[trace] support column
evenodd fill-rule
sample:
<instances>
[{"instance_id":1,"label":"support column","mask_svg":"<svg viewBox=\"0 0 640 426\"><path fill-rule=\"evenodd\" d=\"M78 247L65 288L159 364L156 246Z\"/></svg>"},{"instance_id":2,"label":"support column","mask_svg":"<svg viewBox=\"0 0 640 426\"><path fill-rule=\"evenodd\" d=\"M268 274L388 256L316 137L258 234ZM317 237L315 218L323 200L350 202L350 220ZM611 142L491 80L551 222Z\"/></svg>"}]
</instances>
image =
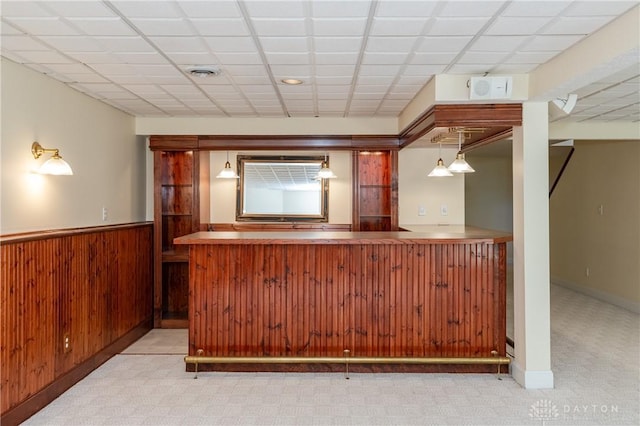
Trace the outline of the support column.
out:
<instances>
[{"instance_id":1,"label":"support column","mask_svg":"<svg viewBox=\"0 0 640 426\"><path fill-rule=\"evenodd\" d=\"M514 271L514 327L515 359L512 365L512 377L526 389L554 388L554 381L550 356L550 272L549 259L548 144L548 104L544 102L525 102L523 106L523 125L513 129L513 197Z\"/></svg>"}]
</instances>

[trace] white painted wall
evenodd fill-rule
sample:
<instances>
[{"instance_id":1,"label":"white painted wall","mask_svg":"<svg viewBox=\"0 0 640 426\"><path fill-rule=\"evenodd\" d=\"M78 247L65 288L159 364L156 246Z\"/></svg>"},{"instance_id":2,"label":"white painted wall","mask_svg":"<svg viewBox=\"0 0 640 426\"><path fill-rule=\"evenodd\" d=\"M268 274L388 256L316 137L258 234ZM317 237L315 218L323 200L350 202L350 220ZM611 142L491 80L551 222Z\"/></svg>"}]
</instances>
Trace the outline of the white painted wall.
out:
<instances>
[{"instance_id":1,"label":"white painted wall","mask_svg":"<svg viewBox=\"0 0 640 426\"><path fill-rule=\"evenodd\" d=\"M1 162L1 184L0 233L4 235L14 233L51 229L59 229L145 221L145 141L135 136L135 121L133 117L66 86L46 76L3 58L1 64L2 97ZM48 148L59 148L61 156L73 167L74 176L46 176L33 173L46 159L33 159L30 149L33 140ZM107 207L108 217L106 221L102 220L102 207Z\"/></svg>"},{"instance_id":2,"label":"white painted wall","mask_svg":"<svg viewBox=\"0 0 640 426\"><path fill-rule=\"evenodd\" d=\"M640 167L640 140L630 141L575 141L575 152L555 190L550 200L551 260L551 271L552 281L640 313Z\"/></svg>"},{"instance_id":3,"label":"white painted wall","mask_svg":"<svg viewBox=\"0 0 640 426\"><path fill-rule=\"evenodd\" d=\"M450 177L435 178L427 176L435 166L439 157L438 148L409 148L399 151L399 225L424 224L465 224L464 175L461 174ZM454 160L458 147L442 147L442 158L446 166ZM419 206L425 206L425 216L419 216ZM445 217L441 214L441 206L446 206L448 213Z\"/></svg>"}]
</instances>

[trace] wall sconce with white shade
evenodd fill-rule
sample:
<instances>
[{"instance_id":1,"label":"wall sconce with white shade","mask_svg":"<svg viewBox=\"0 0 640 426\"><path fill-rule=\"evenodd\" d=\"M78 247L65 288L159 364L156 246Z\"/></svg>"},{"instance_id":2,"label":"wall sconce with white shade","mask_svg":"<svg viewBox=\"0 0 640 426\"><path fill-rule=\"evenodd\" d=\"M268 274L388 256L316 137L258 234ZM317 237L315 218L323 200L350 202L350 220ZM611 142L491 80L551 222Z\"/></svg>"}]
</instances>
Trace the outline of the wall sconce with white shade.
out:
<instances>
[{"instance_id":1,"label":"wall sconce with white shade","mask_svg":"<svg viewBox=\"0 0 640 426\"><path fill-rule=\"evenodd\" d=\"M438 159L436 167L428 174L428 177L448 177L453 176L453 175L445 165L444 167L444 163L441 157L441 143L439 143L439 159Z\"/></svg>"},{"instance_id":2,"label":"wall sconce with white shade","mask_svg":"<svg viewBox=\"0 0 640 426\"><path fill-rule=\"evenodd\" d=\"M73 171L68 163L62 159L57 148L47 149L49 148L43 148L37 141L32 143L31 151L35 159L37 159L41 157L43 153L49 152L53 153L52 157L40 166L37 172L41 174L60 175L73 175Z\"/></svg>"},{"instance_id":3,"label":"wall sconce with white shade","mask_svg":"<svg viewBox=\"0 0 640 426\"><path fill-rule=\"evenodd\" d=\"M332 179L337 178L337 176L328 166L327 156L325 153L325 158L321 168L318 172L316 179Z\"/></svg>"},{"instance_id":4,"label":"wall sconce with white shade","mask_svg":"<svg viewBox=\"0 0 640 426\"><path fill-rule=\"evenodd\" d=\"M466 162L464 154L461 150L461 146L463 137L463 131L459 130L458 133L458 151L455 159L448 168L449 171L453 173L472 173L476 171Z\"/></svg>"},{"instance_id":5,"label":"wall sconce with white shade","mask_svg":"<svg viewBox=\"0 0 640 426\"><path fill-rule=\"evenodd\" d=\"M229 160L229 153L227 150L227 159L224 168L220 171L216 177L216 178L231 179L237 179L240 177L239 176L233 168L232 170Z\"/></svg>"}]
</instances>

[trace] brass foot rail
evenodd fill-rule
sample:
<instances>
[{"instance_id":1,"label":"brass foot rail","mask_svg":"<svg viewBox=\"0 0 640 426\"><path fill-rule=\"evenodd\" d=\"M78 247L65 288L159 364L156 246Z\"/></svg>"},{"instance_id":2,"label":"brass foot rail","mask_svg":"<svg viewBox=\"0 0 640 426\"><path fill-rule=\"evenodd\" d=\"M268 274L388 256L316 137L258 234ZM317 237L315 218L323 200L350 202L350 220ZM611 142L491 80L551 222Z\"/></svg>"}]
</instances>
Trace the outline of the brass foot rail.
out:
<instances>
[{"instance_id":1,"label":"brass foot rail","mask_svg":"<svg viewBox=\"0 0 640 426\"><path fill-rule=\"evenodd\" d=\"M311 364L345 364L346 372L345 378L348 378L348 364L447 364L470 365L498 365L498 377L501 365L510 365L510 358L505 356L479 357L349 357L345 350L345 356L341 357L259 357L201 356L185 356L184 361L188 364L195 364L196 373L198 368L198 364Z\"/></svg>"}]
</instances>

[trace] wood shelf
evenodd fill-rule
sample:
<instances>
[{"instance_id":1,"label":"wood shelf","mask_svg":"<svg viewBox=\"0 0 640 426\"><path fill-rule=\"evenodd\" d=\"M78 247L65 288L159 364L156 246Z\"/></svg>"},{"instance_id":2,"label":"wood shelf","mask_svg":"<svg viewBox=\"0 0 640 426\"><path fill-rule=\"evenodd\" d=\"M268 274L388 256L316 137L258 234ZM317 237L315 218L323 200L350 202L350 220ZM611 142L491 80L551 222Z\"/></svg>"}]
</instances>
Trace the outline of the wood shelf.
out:
<instances>
[{"instance_id":1,"label":"wood shelf","mask_svg":"<svg viewBox=\"0 0 640 426\"><path fill-rule=\"evenodd\" d=\"M397 164L397 151L380 151L375 153L365 152L353 152L353 231L396 231L398 227Z\"/></svg>"}]
</instances>

